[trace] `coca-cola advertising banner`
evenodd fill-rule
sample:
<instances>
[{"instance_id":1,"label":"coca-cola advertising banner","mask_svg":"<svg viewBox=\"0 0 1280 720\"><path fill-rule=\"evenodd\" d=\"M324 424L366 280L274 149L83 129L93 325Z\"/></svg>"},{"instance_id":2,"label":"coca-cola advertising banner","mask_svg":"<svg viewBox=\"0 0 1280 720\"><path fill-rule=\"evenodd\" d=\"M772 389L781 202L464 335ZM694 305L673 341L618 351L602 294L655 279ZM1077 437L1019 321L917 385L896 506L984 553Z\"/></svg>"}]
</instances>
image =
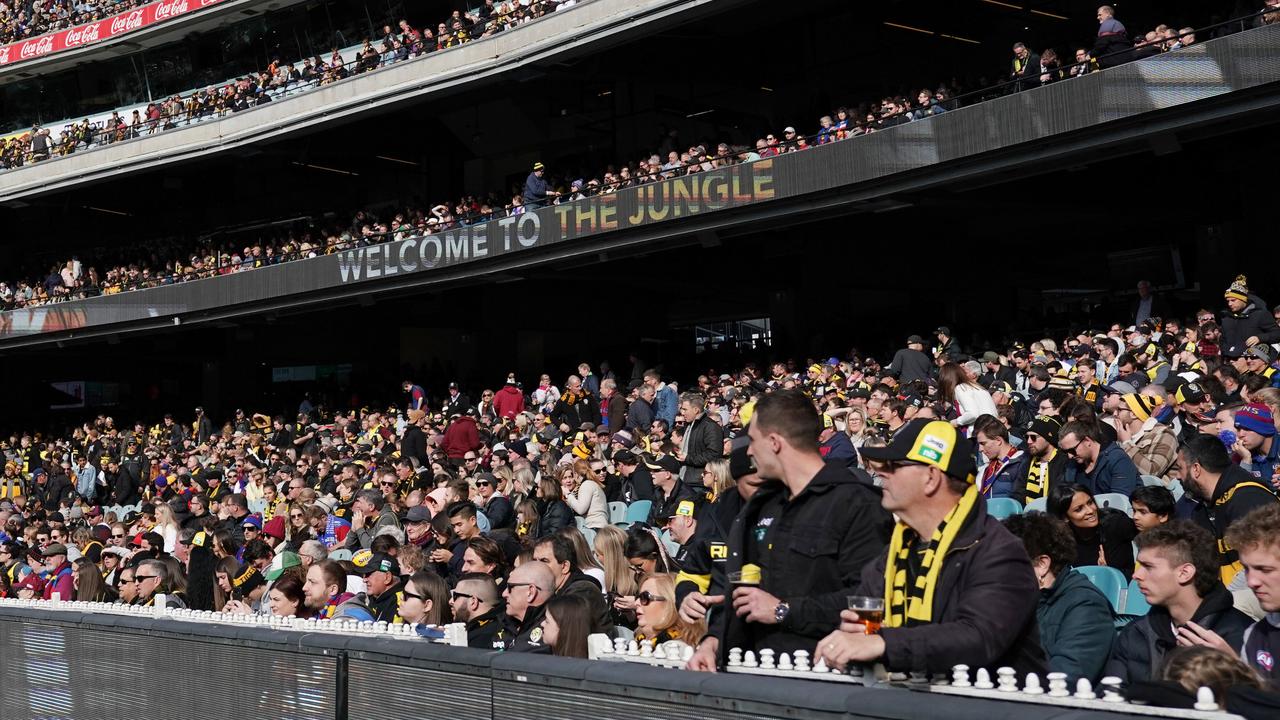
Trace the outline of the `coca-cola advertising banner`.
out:
<instances>
[{"instance_id":1,"label":"coca-cola advertising banner","mask_svg":"<svg viewBox=\"0 0 1280 720\"><path fill-rule=\"evenodd\" d=\"M23 41L0 46L0 67L99 42L217 4L224 0L160 0L155 2L94 22L43 35Z\"/></svg>"}]
</instances>

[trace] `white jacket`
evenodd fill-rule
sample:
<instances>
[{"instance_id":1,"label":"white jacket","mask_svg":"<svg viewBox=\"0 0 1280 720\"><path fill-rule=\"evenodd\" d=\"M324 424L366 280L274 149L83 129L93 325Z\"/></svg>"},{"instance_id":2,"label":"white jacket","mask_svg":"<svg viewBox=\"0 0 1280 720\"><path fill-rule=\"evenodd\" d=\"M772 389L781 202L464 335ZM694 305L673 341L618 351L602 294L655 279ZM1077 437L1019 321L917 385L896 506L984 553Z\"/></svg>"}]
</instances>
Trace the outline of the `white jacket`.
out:
<instances>
[{"instance_id":1,"label":"white jacket","mask_svg":"<svg viewBox=\"0 0 1280 720\"><path fill-rule=\"evenodd\" d=\"M956 386L954 392L959 409L959 416L956 421L957 426L967 427L973 424L979 416L986 414L997 416L997 408L991 395L987 390L970 384L961 384Z\"/></svg>"}]
</instances>

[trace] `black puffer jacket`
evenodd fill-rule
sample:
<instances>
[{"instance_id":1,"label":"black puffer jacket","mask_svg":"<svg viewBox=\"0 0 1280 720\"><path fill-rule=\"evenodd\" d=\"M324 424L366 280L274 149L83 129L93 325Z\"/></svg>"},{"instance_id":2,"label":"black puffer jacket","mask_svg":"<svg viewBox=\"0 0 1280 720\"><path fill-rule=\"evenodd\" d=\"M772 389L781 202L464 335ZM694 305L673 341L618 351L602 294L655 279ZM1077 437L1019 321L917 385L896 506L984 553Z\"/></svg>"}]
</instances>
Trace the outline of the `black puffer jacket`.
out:
<instances>
[{"instance_id":1,"label":"black puffer jacket","mask_svg":"<svg viewBox=\"0 0 1280 720\"><path fill-rule=\"evenodd\" d=\"M562 528L574 525L574 515L572 509L561 500L554 500L549 502L539 499L538 504L540 516L538 537L546 537L554 534Z\"/></svg>"},{"instance_id":2,"label":"black puffer jacket","mask_svg":"<svg viewBox=\"0 0 1280 720\"><path fill-rule=\"evenodd\" d=\"M1280 329L1277 325L1273 316L1262 299L1250 293L1248 305L1238 313L1227 312L1222 318L1221 323L1222 340L1220 345L1225 356L1230 357L1242 355L1247 347L1246 342L1250 337L1257 337L1259 342L1268 344L1280 341Z\"/></svg>"},{"instance_id":3,"label":"black puffer jacket","mask_svg":"<svg viewBox=\"0 0 1280 720\"><path fill-rule=\"evenodd\" d=\"M1116 640L1104 676L1117 676L1127 682L1155 680L1161 677L1166 654L1177 646L1168 611L1163 606L1153 606L1147 615L1125 627ZM1242 648L1244 632L1254 621L1233 606L1233 596L1219 583L1202 601L1192 618L1193 622L1220 635L1231 648Z\"/></svg>"}]
</instances>

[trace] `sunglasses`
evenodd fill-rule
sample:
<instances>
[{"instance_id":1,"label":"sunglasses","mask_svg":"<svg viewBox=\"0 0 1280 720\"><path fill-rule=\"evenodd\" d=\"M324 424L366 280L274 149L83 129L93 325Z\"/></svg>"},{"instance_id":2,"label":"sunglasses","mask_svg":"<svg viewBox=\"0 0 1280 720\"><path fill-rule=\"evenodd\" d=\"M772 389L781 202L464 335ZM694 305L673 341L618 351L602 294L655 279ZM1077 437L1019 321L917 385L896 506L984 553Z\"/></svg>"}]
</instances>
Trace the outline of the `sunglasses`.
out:
<instances>
[{"instance_id":1,"label":"sunglasses","mask_svg":"<svg viewBox=\"0 0 1280 720\"><path fill-rule=\"evenodd\" d=\"M1060 449L1070 457L1076 457L1079 448L1083 441L1081 443L1077 443L1076 445L1069 448L1060 445Z\"/></svg>"},{"instance_id":2,"label":"sunglasses","mask_svg":"<svg viewBox=\"0 0 1280 720\"><path fill-rule=\"evenodd\" d=\"M637 602L643 606L647 606L653 602L662 602L667 600L667 598L653 595L650 591L643 591L637 595Z\"/></svg>"},{"instance_id":3,"label":"sunglasses","mask_svg":"<svg viewBox=\"0 0 1280 720\"><path fill-rule=\"evenodd\" d=\"M297 514L290 514L290 518L293 519L301 519L305 516L299 513Z\"/></svg>"},{"instance_id":4,"label":"sunglasses","mask_svg":"<svg viewBox=\"0 0 1280 720\"><path fill-rule=\"evenodd\" d=\"M485 487L490 486L491 483L488 481L478 481L475 483L477 487Z\"/></svg>"},{"instance_id":5,"label":"sunglasses","mask_svg":"<svg viewBox=\"0 0 1280 720\"><path fill-rule=\"evenodd\" d=\"M141 582L145 580L156 579L160 576L154 575L148 575L146 576L136 576L134 580L137 582Z\"/></svg>"},{"instance_id":6,"label":"sunglasses","mask_svg":"<svg viewBox=\"0 0 1280 720\"><path fill-rule=\"evenodd\" d=\"M451 594L451 599L455 601L460 598L466 598L470 599L475 597L474 595L470 594L453 591Z\"/></svg>"},{"instance_id":7,"label":"sunglasses","mask_svg":"<svg viewBox=\"0 0 1280 720\"><path fill-rule=\"evenodd\" d=\"M113 534L111 537L113 539L123 539L127 536L122 534L118 535Z\"/></svg>"},{"instance_id":8,"label":"sunglasses","mask_svg":"<svg viewBox=\"0 0 1280 720\"><path fill-rule=\"evenodd\" d=\"M426 596L411 592L407 590L402 590L403 596L425 602L428 598Z\"/></svg>"}]
</instances>

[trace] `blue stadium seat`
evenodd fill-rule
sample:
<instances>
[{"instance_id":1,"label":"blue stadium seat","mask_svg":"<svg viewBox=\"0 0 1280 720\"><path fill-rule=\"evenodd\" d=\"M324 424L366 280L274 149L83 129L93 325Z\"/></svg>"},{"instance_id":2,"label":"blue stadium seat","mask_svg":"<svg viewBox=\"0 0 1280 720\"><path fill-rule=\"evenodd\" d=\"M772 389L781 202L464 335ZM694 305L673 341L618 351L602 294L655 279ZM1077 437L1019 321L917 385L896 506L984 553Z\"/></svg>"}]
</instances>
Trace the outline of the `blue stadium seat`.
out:
<instances>
[{"instance_id":1,"label":"blue stadium seat","mask_svg":"<svg viewBox=\"0 0 1280 720\"><path fill-rule=\"evenodd\" d=\"M579 529L586 541L589 547L594 548L594 540L596 535L596 531L584 525L582 525Z\"/></svg>"},{"instance_id":2,"label":"blue stadium seat","mask_svg":"<svg viewBox=\"0 0 1280 720\"><path fill-rule=\"evenodd\" d=\"M1127 588L1122 615L1137 617L1145 616L1150 611L1151 607L1138 587L1137 580L1130 582Z\"/></svg>"},{"instance_id":3,"label":"blue stadium seat","mask_svg":"<svg viewBox=\"0 0 1280 720\"><path fill-rule=\"evenodd\" d=\"M1024 513L1039 512L1043 513L1047 512L1047 498L1042 497L1031 501L1026 505Z\"/></svg>"},{"instance_id":4,"label":"blue stadium seat","mask_svg":"<svg viewBox=\"0 0 1280 720\"><path fill-rule=\"evenodd\" d=\"M581 531L587 529L586 521L584 517L575 515L574 519L577 528Z\"/></svg>"},{"instance_id":5,"label":"blue stadium seat","mask_svg":"<svg viewBox=\"0 0 1280 720\"><path fill-rule=\"evenodd\" d=\"M612 524L625 524L627 512L627 503L616 501L608 503L609 521Z\"/></svg>"},{"instance_id":6,"label":"blue stadium seat","mask_svg":"<svg viewBox=\"0 0 1280 720\"><path fill-rule=\"evenodd\" d=\"M987 501L988 513L997 519L1002 520L1013 515L1021 514L1023 510L1022 505L1012 498L993 498Z\"/></svg>"},{"instance_id":7,"label":"blue stadium seat","mask_svg":"<svg viewBox=\"0 0 1280 720\"><path fill-rule=\"evenodd\" d=\"M1169 490L1173 496L1175 501L1181 499L1184 491L1180 482L1174 481L1167 483L1160 478L1152 475L1141 475L1143 486L1149 487L1154 486L1163 487Z\"/></svg>"},{"instance_id":8,"label":"blue stadium seat","mask_svg":"<svg viewBox=\"0 0 1280 720\"><path fill-rule=\"evenodd\" d=\"M644 523L648 521L649 514L651 510L652 502L648 500L638 500L631 503L627 508L627 512L623 522L628 525L638 522Z\"/></svg>"},{"instance_id":9,"label":"blue stadium seat","mask_svg":"<svg viewBox=\"0 0 1280 720\"><path fill-rule=\"evenodd\" d=\"M668 554L673 557L677 555L681 545L671 537L668 531L664 530L660 535L660 538Z\"/></svg>"},{"instance_id":10,"label":"blue stadium seat","mask_svg":"<svg viewBox=\"0 0 1280 720\"><path fill-rule=\"evenodd\" d=\"M1073 570L1084 575L1106 596L1116 613L1120 613L1122 609L1122 596L1126 586L1125 576L1119 571L1112 567L1091 565L1077 567Z\"/></svg>"},{"instance_id":11,"label":"blue stadium seat","mask_svg":"<svg viewBox=\"0 0 1280 720\"><path fill-rule=\"evenodd\" d=\"M1094 499L1099 508L1108 507L1121 510L1132 518L1133 512L1132 507L1128 497L1120 493L1103 493L1094 496Z\"/></svg>"},{"instance_id":12,"label":"blue stadium seat","mask_svg":"<svg viewBox=\"0 0 1280 720\"><path fill-rule=\"evenodd\" d=\"M267 505L267 501L263 499L257 499L253 500L249 500L247 504L249 512L252 514L261 514L265 509Z\"/></svg>"},{"instance_id":13,"label":"blue stadium seat","mask_svg":"<svg viewBox=\"0 0 1280 720\"><path fill-rule=\"evenodd\" d=\"M330 551L329 558L336 561L350 560L353 554L351 550L344 548Z\"/></svg>"}]
</instances>

